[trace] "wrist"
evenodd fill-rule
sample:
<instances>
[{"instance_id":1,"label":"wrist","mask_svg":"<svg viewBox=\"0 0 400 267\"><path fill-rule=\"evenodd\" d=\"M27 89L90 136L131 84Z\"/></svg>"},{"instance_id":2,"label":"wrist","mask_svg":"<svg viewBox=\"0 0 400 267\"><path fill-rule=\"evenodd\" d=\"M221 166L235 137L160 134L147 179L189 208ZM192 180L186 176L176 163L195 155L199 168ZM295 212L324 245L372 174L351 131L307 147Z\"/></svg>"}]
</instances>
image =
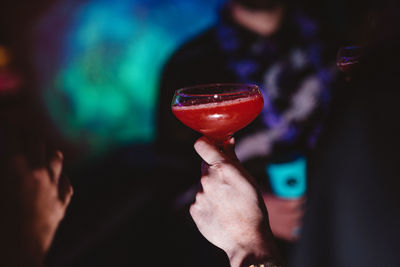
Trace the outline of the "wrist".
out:
<instances>
[{"instance_id":1,"label":"wrist","mask_svg":"<svg viewBox=\"0 0 400 267\"><path fill-rule=\"evenodd\" d=\"M249 246L240 248L233 251L228 255L231 267L281 267L279 257L273 244L269 245L263 244L256 244Z\"/></svg>"},{"instance_id":2,"label":"wrist","mask_svg":"<svg viewBox=\"0 0 400 267\"><path fill-rule=\"evenodd\" d=\"M234 257L230 258L230 261L231 267L282 267L277 257L269 254L262 255L258 254L258 255L250 253L251 254L247 253L241 255L237 255Z\"/></svg>"}]
</instances>

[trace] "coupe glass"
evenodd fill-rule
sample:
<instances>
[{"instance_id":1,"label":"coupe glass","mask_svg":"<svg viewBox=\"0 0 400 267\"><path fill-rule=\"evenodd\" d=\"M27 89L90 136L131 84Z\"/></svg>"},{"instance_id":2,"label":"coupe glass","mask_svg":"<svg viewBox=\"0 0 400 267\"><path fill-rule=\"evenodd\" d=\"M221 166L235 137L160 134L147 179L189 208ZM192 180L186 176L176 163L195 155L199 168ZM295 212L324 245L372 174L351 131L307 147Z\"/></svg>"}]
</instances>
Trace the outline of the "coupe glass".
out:
<instances>
[{"instance_id":1,"label":"coupe glass","mask_svg":"<svg viewBox=\"0 0 400 267\"><path fill-rule=\"evenodd\" d=\"M343 72L347 74L349 74L356 68L360 61L362 54L362 50L360 46L356 46L354 45L352 46L344 46L340 48L337 54L336 62L339 69Z\"/></svg>"},{"instance_id":2,"label":"coupe glass","mask_svg":"<svg viewBox=\"0 0 400 267\"><path fill-rule=\"evenodd\" d=\"M222 146L234 133L243 128L256 118L263 108L264 103L262 95L257 85L249 84L205 84L176 90L173 98L171 107L174 115L183 123L194 130L199 132L206 136L215 142L217 146Z\"/></svg>"}]
</instances>

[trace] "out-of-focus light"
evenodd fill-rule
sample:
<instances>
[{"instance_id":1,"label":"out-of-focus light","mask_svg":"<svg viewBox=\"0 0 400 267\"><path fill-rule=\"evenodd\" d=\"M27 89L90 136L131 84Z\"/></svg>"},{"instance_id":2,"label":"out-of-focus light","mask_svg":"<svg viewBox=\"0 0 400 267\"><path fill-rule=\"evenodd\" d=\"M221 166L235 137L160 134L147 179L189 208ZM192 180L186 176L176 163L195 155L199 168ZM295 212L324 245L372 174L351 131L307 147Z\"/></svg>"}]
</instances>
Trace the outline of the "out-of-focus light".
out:
<instances>
[{"instance_id":1,"label":"out-of-focus light","mask_svg":"<svg viewBox=\"0 0 400 267\"><path fill-rule=\"evenodd\" d=\"M11 61L11 56L9 50L5 47L4 46L0 46L0 93L3 94L7 94L17 92L21 84L21 80L19 76L13 71L9 68L9 65Z\"/></svg>"},{"instance_id":2,"label":"out-of-focus light","mask_svg":"<svg viewBox=\"0 0 400 267\"><path fill-rule=\"evenodd\" d=\"M302 156L292 161L280 163L272 163L267 165L266 169L272 189L275 195L284 198L297 198L303 196L305 192L306 188L306 159Z\"/></svg>"},{"instance_id":3,"label":"out-of-focus light","mask_svg":"<svg viewBox=\"0 0 400 267\"><path fill-rule=\"evenodd\" d=\"M107 0L96 1L92 0L79 4L66 0L56 5L41 19L36 28L36 68L41 86L45 88L44 97L46 105L55 123L66 137L73 141L83 141L93 148L104 148L112 144L130 142L152 142L155 132L154 119L159 80L163 64L177 47L184 41L213 22L217 13L217 8L223 0L203 0L187 1L181 0L165 1L159 0L145 1L123 0L119 1Z\"/></svg>"},{"instance_id":4,"label":"out-of-focus light","mask_svg":"<svg viewBox=\"0 0 400 267\"><path fill-rule=\"evenodd\" d=\"M0 68L4 68L5 67L9 64L10 58L9 52L8 51L4 46L0 46Z\"/></svg>"},{"instance_id":5,"label":"out-of-focus light","mask_svg":"<svg viewBox=\"0 0 400 267\"><path fill-rule=\"evenodd\" d=\"M8 93L17 92L21 84L21 80L17 75L12 72L5 70L1 70L0 68L0 93Z\"/></svg>"}]
</instances>

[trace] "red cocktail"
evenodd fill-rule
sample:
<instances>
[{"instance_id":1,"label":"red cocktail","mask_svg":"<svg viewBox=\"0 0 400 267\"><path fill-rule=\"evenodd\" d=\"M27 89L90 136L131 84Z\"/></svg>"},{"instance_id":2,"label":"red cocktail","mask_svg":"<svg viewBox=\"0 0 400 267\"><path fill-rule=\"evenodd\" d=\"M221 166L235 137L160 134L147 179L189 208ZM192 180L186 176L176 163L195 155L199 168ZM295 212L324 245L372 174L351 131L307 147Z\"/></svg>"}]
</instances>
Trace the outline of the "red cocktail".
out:
<instances>
[{"instance_id":1,"label":"red cocktail","mask_svg":"<svg viewBox=\"0 0 400 267\"><path fill-rule=\"evenodd\" d=\"M209 85L203 85L181 89L176 91L172 103L172 111L179 120L189 127L199 132L216 141L217 144L221 144L230 138L234 133L247 125L256 118L262 109L264 104L262 95L256 85L238 84L211 84Z\"/></svg>"}]
</instances>

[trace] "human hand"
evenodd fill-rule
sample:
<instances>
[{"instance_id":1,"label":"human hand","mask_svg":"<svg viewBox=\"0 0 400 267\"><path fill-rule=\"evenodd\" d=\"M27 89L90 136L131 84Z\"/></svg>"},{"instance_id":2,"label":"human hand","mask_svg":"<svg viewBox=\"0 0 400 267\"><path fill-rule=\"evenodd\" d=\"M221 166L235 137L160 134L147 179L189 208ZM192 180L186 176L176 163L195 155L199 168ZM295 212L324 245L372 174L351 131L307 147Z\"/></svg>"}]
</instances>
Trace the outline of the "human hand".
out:
<instances>
[{"instance_id":1,"label":"human hand","mask_svg":"<svg viewBox=\"0 0 400 267\"><path fill-rule=\"evenodd\" d=\"M268 222L267 214L261 194L257 187L255 180L244 170L235 156L233 139L223 147L221 152L208 138L202 137L195 144L195 149L205 162L202 167L202 176L201 180L202 190L197 193L195 202L190 206L190 213L202 235L213 244L222 249L227 253L232 266L242 266L245 262L252 263L256 260L276 257L271 233Z\"/></svg>"},{"instance_id":2,"label":"human hand","mask_svg":"<svg viewBox=\"0 0 400 267\"><path fill-rule=\"evenodd\" d=\"M263 194L263 198L268 210L270 226L273 233L276 237L292 242L297 240L299 236L299 232L301 225L301 221L304 214L303 208L305 201L304 197L293 199L288 199L280 198L274 195L269 193Z\"/></svg>"},{"instance_id":3,"label":"human hand","mask_svg":"<svg viewBox=\"0 0 400 267\"><path fill-rule=\"evenodd\" d=\"M10 212L11 216L7 217L9 229L15 229L17 233L10 232L2 242L7 242L9 247L10 253L7 266L41 266L45 255L49 249L58 226L64 215L73 193L73 190L67 177L62 175L62 166L63 156L61 152L57 152L49 161L45 166L36 168L30 167L25 157L21 155L14 157L11 161L8 175L12 176L13 184L9 186L17 191L9 193L14 196L15 204L13 203L15 211ZM7 202L11 199L3 199ZM14 223L17 227L13 226Z\"/></svg>"}]
</instances>

